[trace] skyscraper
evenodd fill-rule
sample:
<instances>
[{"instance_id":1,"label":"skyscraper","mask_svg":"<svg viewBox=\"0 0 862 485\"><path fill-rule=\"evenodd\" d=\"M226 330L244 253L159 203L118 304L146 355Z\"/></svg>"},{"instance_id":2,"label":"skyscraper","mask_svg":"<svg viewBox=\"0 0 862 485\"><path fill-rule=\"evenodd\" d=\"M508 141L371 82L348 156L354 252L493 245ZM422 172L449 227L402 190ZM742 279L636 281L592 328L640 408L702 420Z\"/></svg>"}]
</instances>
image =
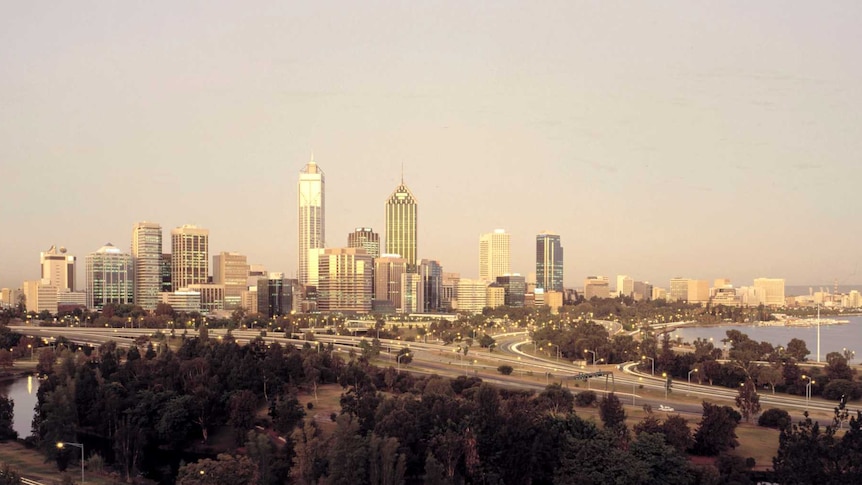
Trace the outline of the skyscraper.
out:
<instances>
[{"instance_id":1,"label":"skyscraper","mask_svg":"<svg viewBox=\"0 0 862 485\"><path fill-rule=\"evenodd\" d=\"M419 266L419 273L422 278L424 289L424 307L421 311L428 312L439 312L442 308L442 267L437 260L422 259Z\"/></svg>"},{"instance_id":2,"label":"skyscraper","mask_svg":"<svg viewBox=\"0 0 862 485\"><path fill-rule=\"evenodd\" d=\"M309 284L309 260L308 251L314 249L321 249L325 247L325 174L315 162L312 155L311 161L300 171L298 186L298 235L299 239L298 246L298 277L300 284L305 285Z\"/></svg>"},{"instance_id":3,"label":"skyscraper","mask_svg":"<svg viewBox=\"0 0 862 485\"><path fill-rule=\"evenodd\" d=\"M335 311L357 313L369 313L372 308L372 259L363 248L333 248L324 250L318 259L319 269L319 281L317 289L317 304L320 311Z\"/></svg>"},{"instance_id":4,"label":"skyscraper","mask_svg":"<svg viewBox=\"0 0 862 485\"><path fill-rule=\"evenodd\" d=\"M134 225L132 236L131 253L134 263L134 302L146 310L151 311L155 309L160 300L159 293L161 289L160 261L162 254L162 228L158 223L141 222Z\"/></svg>"},{"instance_id":5,"label":"skyscraper","mask_svg":"<svg viewBox=\"0 0 862 485\"><path fill-rule=\"evenodd\" d=\"M564 262L563 255L563 250L559 235L547 232L542 232L536 236L536 287L549 291L563 291L563 267Z\"/></svg>"},{"instance_id":6,"label":"skyscraper","mask_svg":"<svg viewBox=\"0 0 862 485\"><path fill-rule=\"evenodd\" d=\"M103 309L105 305L110 303L119 304L129 304L133 302L134 296L134 265L131 255L123 252L109 243L86 257L86 272L88 308L99 310Z\"/></svg>"},{"instance_id":7,"label":"skyscraper","mask_svg":"<svg viewBox=\"0 0 862 485\"><path fill-rule=\"evenodd\" d=\"M480 237L479 277L482 281L495 282L497 277L510 273L510 235L502 229L497 229L491 233L484 234Z\"/></svg>"},{"instance_id":8,"label":"skyscraper","mask_svg":"<svg viewBox=\"0 0 862 485\"><path fill-rule=\"evenodd\" d=\"M348 247L353 248L362 248L366 250L366 252L374 258L380 257L380 248L379 235L373 231L373 229L369 227L358 227L353 232L348 235Z\"/></svg>"},{"instance_id":9,"label":"skyscraper","mask_svg":"<svg viewBox=\"0 0 862 485\"><path fill-rule=\"evenodd\" d=\"M247 290L248 277L249 273L249 266L245 255L232 252L223 252L213 257L213 284L224 284L224 309L231 310L238 308L241 303L242 292Z\"/></svg>"},{"instance_id":10,"label":"skyscraper","mask_svg":"<svg viewBox=\"0 0 862 485\"><path fill-rule=\"evenodd\" d=\"M185 225L172 230L171 281L173 291L178 291L192 284L204 284L208 282L208 271L209 249L208 244L209 230L192 225Z\"/></svg>"},{"instance_id":11,"label":"skyscraper","mask_svg":"<svg viewBox=\"0 0 862 485\"><path fill-rule=\"evenodd\" d=\"M40 253L40 260L42 272L41 280L47 280L46 285L57 287L57 291L75 291L75 270L76 258L66 254L66 248L62 247L58 250L53 245L45 252Z\"/></svg>"},{"instance_id":12,"label":"skyscraper","mask_svg":"<svg viewBox=\"0 0 862 485\"><path fill-rule=\"evenodd\" d=\"M408 264L406 259L393 255L384 254L383 256L374 260L374 267L373 276L375 281L373 285L374 299L380 308L393 309L388 311L400 309L401 299L401 283L403 276L407 271Z\"/></svg>"},{"instance_id":13,"label":"skyscraper","mask_svg":"<svg viewBox=\"0 0 862 485\"><path fill-rule=\"evenodd\" d=\"M385 208L386 230L386 253L398 255L407 260L409 272L416 272L417 250L418 202L402 180L401 184L394 191L387 200Z\"/></svg>"}]
</instances>

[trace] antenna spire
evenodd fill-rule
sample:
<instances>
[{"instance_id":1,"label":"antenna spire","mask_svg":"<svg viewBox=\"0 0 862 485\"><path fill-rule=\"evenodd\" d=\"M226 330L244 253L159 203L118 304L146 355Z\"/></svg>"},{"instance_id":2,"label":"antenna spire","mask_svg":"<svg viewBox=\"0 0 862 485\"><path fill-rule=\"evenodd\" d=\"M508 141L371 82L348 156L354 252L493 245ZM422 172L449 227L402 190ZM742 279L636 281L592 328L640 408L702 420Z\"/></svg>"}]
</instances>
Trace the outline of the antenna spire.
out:
<instances>
[{"instance_id":1,"label":"antenna spire","mask_svg":"<svg viewBox=\"0 0 862 485\"><path fill-rule=\"evenodd\" d=\"M402 160L401 169L401 183L403 186L404 182L404 164Z\"/></svg>"}]
</instances>

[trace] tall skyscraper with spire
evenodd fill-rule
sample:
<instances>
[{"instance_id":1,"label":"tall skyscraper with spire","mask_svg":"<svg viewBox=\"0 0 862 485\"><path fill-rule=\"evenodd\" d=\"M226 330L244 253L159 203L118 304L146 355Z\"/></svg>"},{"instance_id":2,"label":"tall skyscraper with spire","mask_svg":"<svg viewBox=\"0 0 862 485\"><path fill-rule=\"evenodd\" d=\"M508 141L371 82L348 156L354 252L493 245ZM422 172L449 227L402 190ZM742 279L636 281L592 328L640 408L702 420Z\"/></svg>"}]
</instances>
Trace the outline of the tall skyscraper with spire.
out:
<instances>
[{"instance_id":1,"label":"tall skyscraper with spire","mask_svg":"<svg viewBox=\"0 0 862 485\"><path fill-rule=\"evenodd\" d=\"M400 184L389 197L385 205L386 215L385 246L387 254L396 254L407 260L408 272L416 272L417 256L418 202L404 182L403 176Z\"/></svg>"},{"instance_id":2,"label":"tall skyscraper with spire","mask_svg":"<svg viewBox=\"0 0 862 485\"><path fill-rule=\"evenodd\" d=\"M298 235L299 239L298 248L298 277L300 284L305 285L309 284L309 250L325 248L325 174L315 162L312 154L311 160L300 172L298 184L298 222L299 226ZM318 264L315 259L314 264Z\"/></svg>"},{"instance_id":3,"label":"tall skyscraper with spire","mask_svg":"<svg viewBox=\"0 0 862 485\"><path fill-rule=\"evenodd\" d=\"M546 232L542 232L536 236L536 287L544 289L545 292L552 291L563 292L563 250L559 235Z\"/></svg>"}]
</instances>

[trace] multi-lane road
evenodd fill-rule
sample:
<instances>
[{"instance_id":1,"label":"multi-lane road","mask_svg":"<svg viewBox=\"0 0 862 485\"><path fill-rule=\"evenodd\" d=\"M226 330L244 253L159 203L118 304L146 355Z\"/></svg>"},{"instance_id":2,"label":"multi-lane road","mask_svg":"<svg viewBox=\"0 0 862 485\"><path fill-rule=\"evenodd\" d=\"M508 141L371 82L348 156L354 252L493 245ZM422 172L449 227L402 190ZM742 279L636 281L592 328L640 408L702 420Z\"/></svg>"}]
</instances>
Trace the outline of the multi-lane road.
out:
<instances>
[{"instance_id":1,"label":"multi-lane road","mask_svg":"<svg viewBox=\"0 0 862 485\"><path fill-rule=\"evenodd\" d=\"M476 375L489 382L504 386L535 389L543 389L548 383L557 382L573 388L577 381L572 378L577 374L601 371L610 375L603 377L594 377L578 384L599 392L614 391L624 404L641 406L648 403L655 409L661 404L669 404L679 412L701 414L700 400L734 403L737 390L676 380L667 394L664 378L639 371L635 363L620 365L587 366L581 361L573 362L540 355L533 350L527 331L494 334L498 347L492 352L474 346L465 353L457 343L447 345L440 342L409 342L381 339L381 359L395 364L395 354L403 347L410 347L413 363L401 368L420 373L434 373L447 376ZM74 342L97 346L113 340L120 346L131 346L138 337L152 337L156 330L135 328L102 328L9 326L12 331L48 340L62 336ZM762 408L778 407L790 410L808 410L830 413L836 404L820 399L808 399L782 394L759 393ZM272 333L262 338L268 343L276 342L301 346L307 342L313 345L332 344L338 352L348 352L358 346L363 336L315 335L315 343L297 339L286 338L281 334ZM232 335L240 345L262 336L259 330L233 330ZM226 333L225 329L210 329L209 338L223 338ZM507 364L513 368L513 374L506 376L498 372L497 367ZM601 322L607 325L610 333L619 332L612 322ZM161 329L166 336L171 334L171 329ZM189 331L189 337L197 333ZM180 337L181 330L174 333Z\"/></svg>"}]
</instances>

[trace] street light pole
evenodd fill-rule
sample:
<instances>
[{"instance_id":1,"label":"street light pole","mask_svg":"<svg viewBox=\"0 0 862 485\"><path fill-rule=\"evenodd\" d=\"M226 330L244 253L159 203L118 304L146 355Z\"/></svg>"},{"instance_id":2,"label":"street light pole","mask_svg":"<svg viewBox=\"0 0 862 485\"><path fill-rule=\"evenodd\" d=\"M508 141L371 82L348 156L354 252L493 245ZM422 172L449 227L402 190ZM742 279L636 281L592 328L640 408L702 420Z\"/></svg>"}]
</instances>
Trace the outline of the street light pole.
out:
<instances>
[{"instance_id":1,"label":"street light pole","mask_svg":"<svg viewBox=\"0 0 862 485\"><path fill-rule=\"evenodd\" d=\"M548 341L548 345L551 346L551 345L556 347L557 349L557 359L560 360L561 358L561 350L560 345L549 342Z\"/></svg>"},{"instance_id":2,"label":"street light pole","mask_svg":"<svg viewBox=\"0 0 862 485\"><path fill-rule=\"evenodd\" d=\"M668 394L668 390L667 373L664 373L663 371L662 376L665 380L665 400L667 400Z\"/></svg>"},{"instance_id":3,"label":"street light pole","mask_svg":"<svg viewBox=\"0 0 862 485\"><path fill-rule=\"evenodd\" d=\"M407 353L400 355L396 357L397 369L397 371L400 375L400 362L401 358L405 357L410 355L408 351Z\"/></svg>"},{"instance_id":4,"label":"street light pole","mask_svg":"<svg viewBox=\"0 0 862 485\"><path fill-rule=\"evenodd\" d=\"M593 358L593 366L597 365L596 364L597 354L597 352L588 349L584 349L584 352L588 352L588 353L592 354Z\"/></svg>"},{"instance_id":5,"label":"street light pole","mask_svg":"<svg viewBox=\"0 0 862 485\"><path fill-rule=\"evenodd\" d=\"M77 447L81 449L81 482L83 485L84 481L84 445L80 443L70 442L58 442L55 446L59 449L63 449L65 445Z\"/></svg>"},{"instance_id":6,"label":"street light pole","mask_svg":"<svg viewBox=\"0 0 862 485\"><path fill-rule=\"evenodd\" d=\"M812 384L816 383L816 381L812 380L812 376L802 375L802 379L806 379L809 381L806 385L806 409L810 409L811 392L811 388Z\"/></svg>"},{"instance_id":7,"label":"street light pole","mask_svg":"<svg viewBox=\"0 0 862 485\"><path fill-rule=\"evenodd\" d=\"M691 374L694 373L698 372L698 369L696 368L688 372L688 386L687 391L690 392L691 386Z\"/></svg>"},{"instance_id":8,"label":"street light pole","mask_svg":"<svg viewBox=\"0 0 862 485\"><path fill-rule=\"evenodd\" d=\"M642 360L647 359L649 359L651 362L652 366L651 375L655 376L655 359L644 355L643 357L642 355Z\"/></svg>"}]
</instances>

